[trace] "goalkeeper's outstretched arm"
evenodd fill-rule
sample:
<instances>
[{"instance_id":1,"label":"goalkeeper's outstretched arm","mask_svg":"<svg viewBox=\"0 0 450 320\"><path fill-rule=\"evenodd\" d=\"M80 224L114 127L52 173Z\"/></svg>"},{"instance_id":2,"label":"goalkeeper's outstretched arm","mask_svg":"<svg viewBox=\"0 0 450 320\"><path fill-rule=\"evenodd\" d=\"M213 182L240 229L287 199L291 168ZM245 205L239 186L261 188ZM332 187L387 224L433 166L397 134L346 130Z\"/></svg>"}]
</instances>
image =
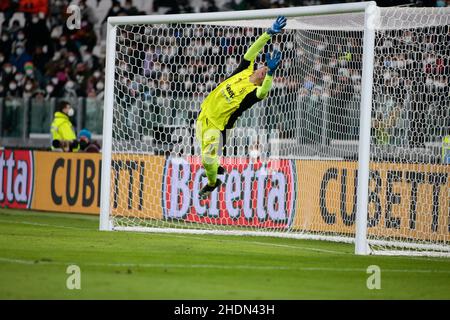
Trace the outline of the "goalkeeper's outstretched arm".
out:
<instances>
[{"instance_id":1,"label":"goalkeeper's outstretched arm","mask_svg":"<svg viewBox=\"0 0 450 320\"><path fill-rule=\"evenodd\" d=\"M267 72L263 81L262 85L258 87L256 91L256 95L258 99L263 99L267 97L268 93L272 87L273 75L275 71L278 67L280 63L281 59L281 52L277 50L275 50L272 56L272 58L268 52L266 55L266 62L268 71Z\"/></svg>"},{"instance_id":2,"label":"goalkeeper's outstretched arm","mask_svg":"<svg viewBox=\"0 0 450 320\"><path fill-rule=\"evenodd\" d=\"M263 48L267 42L271 39L271 35L266 32L264 32L250 47L247 51L244 56L244 60L245 60L250 63L253 63L259 53Z\"/></svg>"},{"instance_id":3,"label":"goalkeeper's outstretched arm","mask_svg":"<svg viewBox=\"0 0 450 320\"><path fill-rule=\"evenodd\" d=\"M270 40L272 36L282 32L281 31L286 25L286 18L280 15L276 20L271 27L258 38L250 47L246 52L244 56L238 67L229 77L230 77L246 69L251 65L254 64L254 61L259 53L264 47L266 43Z\"/></svg>"}]
</instances>

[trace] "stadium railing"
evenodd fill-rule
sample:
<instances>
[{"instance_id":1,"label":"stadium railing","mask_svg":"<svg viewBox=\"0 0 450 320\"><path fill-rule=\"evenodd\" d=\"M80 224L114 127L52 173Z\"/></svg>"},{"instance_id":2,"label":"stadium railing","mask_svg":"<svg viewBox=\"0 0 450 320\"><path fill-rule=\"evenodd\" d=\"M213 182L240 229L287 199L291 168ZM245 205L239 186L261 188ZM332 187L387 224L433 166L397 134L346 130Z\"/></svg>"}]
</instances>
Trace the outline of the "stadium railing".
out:
<instances>
[{"instance_id":1,"label":"stadium railing","mask_svg":"<svg viewBox=\"0 0 450 320\"><path fill-rule=\"evenodd\" d=\"M103 99L93 98L22 98L9 97L0 99L0 143L3 148L17 148L48 149L51 144L50 126L53 119L54 111L57 104L61 99L68 100L77 111L72 119L77 133L83 128L88 128L93 134L93 139L101 143L102 139L103 119ZM356 157L358 149L358 141L351 138L355 135L351 132L342 132L338 135L327 129L324 120L318 127L317 141L298 141L292 137L282 136L277 138L281 156L291 158L313 158L330 157L351 160ZM194 136L193 124L182 119L192 119L192 115L184 117L182 112L178 112L180 102L172 101L173 105L171 109L164 108L165 112L176 115L172 117L160 117L158 105L148 104L150 120L154 125L154 130L136 130L136 136L128 137L147 145L152 154L166 154L175 150L180 137ZM441 163L441 136L439 131L436 135L430 134L427 141L421 151L411 153L418 155L417 162L436 163ZM389 157L395 157L397 153L410 152L411 148L407 144L407 136L403 139L397 139L401 145L377 144L373 153L377 158L389 161ZM264 117L264 110L254 110L244 118L237 129L258 128L258 118ZM233 154L233 150L245 150L235 146L227 148L227 155L239 156L241 154ZM161 145L161 137L154 135L163 132L165 137L165 143ZM430 126L436 117L430 113L428 117ZM234 143L245 145L249 142L236 140ZM388 135L391 130L402 130L395 127L387 130ZM170 124L163 119L174 119ZM308 114L303 114L301 118L307 119ZM408 125L408 118L401 122ZM286 132L292 132L291 128L287 128ZM349 104L348 109L352 109L353 105ZM191 152L196 151L193 147ZM357 122L354 127L358 127Z\"/></svg>"}]
</instances>

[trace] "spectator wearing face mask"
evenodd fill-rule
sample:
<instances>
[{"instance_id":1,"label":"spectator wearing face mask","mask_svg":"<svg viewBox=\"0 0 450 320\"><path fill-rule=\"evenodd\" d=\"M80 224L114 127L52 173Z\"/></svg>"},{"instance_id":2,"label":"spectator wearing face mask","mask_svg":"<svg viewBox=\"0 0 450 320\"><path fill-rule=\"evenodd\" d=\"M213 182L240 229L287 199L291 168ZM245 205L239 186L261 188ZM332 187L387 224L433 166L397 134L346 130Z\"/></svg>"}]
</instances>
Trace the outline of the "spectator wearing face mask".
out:
<instances>
[{"instance_id":1,"label":"spectator wearing face mask","mask_svg":"<svg viewBox=\"0 0 450 320\"><path fill-rule=\"evenodd\" d=\"M93 72L93 74L88 77L87 80L85 88L86 88L86 94L87 96L95 98L96 97L98 93L96 87L97 89L98 84L100 83L104 84L104 80L102 74L99 70L97 70ZM104 90L102 88L100 91Z\"/></svg>"},{"instance_id":2,"label":"spectator wearing face mask","mask_svg":"<svg viewBox=\"0 0 450 320\"><path fill-rule=\"evenodd\" d=\"M86 67L91 70L95 70L98 69L103 68L103 67L100 62L98 57L92 53L93 52L89 50L85 50L82 55L82 61L85 66Z\"/></svg>"},{"instance_id":3,"label":"spectator wearing face mask","mask_svg":"<svg viewBox=\"0 0 450 320\"><path fill-rule=\"evenodd\" d=\"M23 29L19 29L15 37L14 41L16 45L20 43L21 44L26 42L27 40L25 36L25 31L24 33Z\"/></svg>"},{"instance_id":4,"label":"spectator wearing face mask","mask_svg":"<svg viewBox=\"0 0 450 320\"><path fill-rule=\"evenodd\" d=\"M7 62L3 64L3 68L1 70L0 68L1 77L2 81L5 86L9 83L14 79L15 69L15 68L11 63Z\"/></svg>"},{"instance_id":5,"label":"spectator wearing face mask","mask_svg":"<svg viewBox=\"0 0 450 320\"><path fill-rule=\"evenodd\" d=\"M14 54L11 56L10 61L16 68L18 72L24 72L24 67L25 63L32 60L31 56L26 52L24 46L20 44L16 47Z\"/></svg>"},{"instance_id":6,"label":"spectator wearing face mask","mask_svg":"<svg viewBox=\"0 0 450 320\"><path fill-rule=\"evenodd\" d=\"M69 99L76 99L78 96L76 92L76 86L75 82L69 79L65 84L64 86L64 90L63 97Z\"/></svg>"},{"instance_id":7,"label":"spectator wearing face mask","mask_svg":"<svg viewBox=\"0 0 450 320\"><path fill-rule=\"evenodd\" d=\"M24 99L28 99L32 97L36 88L38 87L36 82L35 81L30 79L25 82L23 88L23 92L22 96Z\"/></svg>"},{"instance_id":8,"label":"spectator wearing face mask","mask_svg":"<svg viewBox=\"0 0 450 320\"><path fill-rule=\"evenodd\" d=\"M35 70L35 71L39 71L42 74L44 74L46 70L45 69L45 65L50 61L51 57L51 56L48 51L48 46L36 46L32 54L33 63Z\"/></svg>"},{"instance_id":9,"label":"spectator wearing face mask","mask_svg":"<svg viewBox=\"0 0 450 320\"><path fill-rule=\"evenodd\" d=\"M55 46L56 51L64 51L75 53L76 57L80 57L80 55L79 50L74 41L69 40L67 36L66 35L62 35L60 38L58 43L56 43L56 48Z\"/></svg>"},{"instance_id":10,"label":"spectator wearing face mask","mask_svg":"<svg viewBox=\"0 0 450 320\"><path fill-rule=\"evenodd\" d=\"M10 82L9 83L8 88L5 94L7 96L5 97L13 98L17 98L21 97L22 93L21 87L19 86L15 80L14 80Z\"/></svg>"},{"instance_id":11,"label":"spectator wearing face mask","mask_svg":"<svg viewBox=\"0 0 450 320\"><path fill-rule=\"evenodd\" d=\"M25 63L24 68L25 76L24 80L25 82L29 81L36 82L42 88L45 84L45 80L39 70L35 69L33 64L30 60L30 62Z\"/></svg>"},{"instance_id":12,"label":"spectator wearing face mask","mask_svg":"<svg viewBox=\"0 0 450 320\"><path fill-rule=\"evenodd\" d=\"M107 14L102 22L102 24L107 22L108 17L114 16L118 16L127 12L121 7L120 1L116 0L112 0L112 5Z\"/></svg>"},{"instance_id":13,"label":"spectator wearing face mask","mask_svg":"<svg viewBox=\"0 0 450 320\"><path fill-rule=\"evenodd\" d=\"M14 79L19 87L21 87L23 85L24 81L24 74L20 72L16 72L14 75Z\"/></svg>"},{"instance_id":14,"label":"spectator wearing face mask","mask_svg":"<svg viewBox=\"0 0 450 320\"><path fill-rule=\"evenodd\" d=\"M126 13L126 15L131 16L135 15L146 14L140 11L133 5L133 1L131 0L125 0L124 9Z\"/></svg>"},{"instance_id":15,"label":"spectator wearing face mask","mask_svg":"<svg viewBox=\"0 0 450 320\"><path fill-rule=\"evenodd\" d=\"M67 58L66 65L72 67L70 68L74 68L77 62L77 58L76 54L72 52L68 52L66 56Z\"/></svg>"},{"instance_id":16,"label":"spectator wearing face mask","mask_svg":"<svg viewBox=\"0 0 450 320\"><path fill-rule=\"evenodd\" d=\"M97 43L97 36L94 30L94 26L88 22L86 21L81 21L81 28L76 31L72 36L71 34L71 40L76 43L77 46L87 46L88 51L92 51L95 46Z\"/></svg>"},{"instance_id":17,"label":"spectator wearing face mask","mask_svg":"<svg viewBox=\"0 0 450 320\"><path fill-rule=\"evenodd\" d=\"M86 129L82 129L79 133L78 137L79 139L79 152L95 153L99 153L101 149L99 145L96 141L92 141L92 136L90 131Z\"/></svg>"},{"instance_id":18,"label":"spectator wearing face mask","mask_svg":"<svg viewBox=\"0 0 450 320\"><path fill-rule=\"evenodd\" d=\"M46 86L47 91L50 95L52 97L61 97L64 91L64 87L62 82L60 80L57 75L52 75Z\"/></svg>"},{"instance_id":19,"label":"spectator wearing face mask","mask_svg":"<svg viewBox=\"0 0 450 320\"><path fill-rule=\"evenodd\" d=\"M50 83L45 86L45 88L44 95L46 99L57 97L57 94L56 94L54 85L53 85Z\"/></svg>"},{"instance_id":20,"label":"spectator wearing face mask","mask_svg":"<svg viewBox=\"0 0 450 320\"><path fill-rule=\"evenodd\" d=\"M78 143L74 128L70 119L74 114L74 110L71 106L67 101L61 101L58 105L56 110L52 124L50 129L52 137L52 143L51 150L56 151L61 150L67 152L73 152L78 151Z\"/></svg>"}]
</instances>

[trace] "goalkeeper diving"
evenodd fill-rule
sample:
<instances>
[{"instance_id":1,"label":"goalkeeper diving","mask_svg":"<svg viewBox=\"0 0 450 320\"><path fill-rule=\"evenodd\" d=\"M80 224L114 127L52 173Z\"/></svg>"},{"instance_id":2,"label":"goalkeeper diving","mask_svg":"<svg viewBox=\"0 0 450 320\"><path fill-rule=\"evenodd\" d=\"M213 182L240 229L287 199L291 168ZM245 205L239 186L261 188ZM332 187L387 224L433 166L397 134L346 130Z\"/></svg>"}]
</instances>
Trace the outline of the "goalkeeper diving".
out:
<instances>
[{"instance_id":1,"label":"goalkeeper diving","mask_svg":"<svg viewBox=\"0 0 450 320\"><path fill-rule=\"evenodd\" d=\"M196 123L196 135L201 148L202 165L205 169L208 183L200 192L199 197L204 198L223 183L217 178L217 174L223 174L225 170L219 164L218 150L222 133L226 130L233 128L236 121L244 112L256 103L266 98L272 86L273 76L281 60L281 52L274 50L273 54L266 53L266 66L256 69L255 59L259 53L272 36L279 34L286 25L286 17L279 16L270 28L265 32L250 46L236 70L226 79L222 82L206 97L201 106L201 110Z\"/></svg>"}]
</instances>

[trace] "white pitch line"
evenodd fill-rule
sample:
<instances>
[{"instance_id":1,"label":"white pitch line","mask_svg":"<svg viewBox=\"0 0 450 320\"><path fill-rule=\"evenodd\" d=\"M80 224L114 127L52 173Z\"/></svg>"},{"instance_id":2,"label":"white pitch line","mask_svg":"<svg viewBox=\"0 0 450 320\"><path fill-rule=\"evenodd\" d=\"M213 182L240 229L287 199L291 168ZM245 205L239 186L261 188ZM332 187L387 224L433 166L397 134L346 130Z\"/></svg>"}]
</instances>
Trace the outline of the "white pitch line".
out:
<instances>
[{"instance_id":1,"label":"white pitch line","mask_svg":"<svg viewBox=\"0 0 450 320\"><path fill-rule=\"evenodd\" d=\"M279 247L283 247L287 248L296 249L306 250L324 253L339 254L349 254L346 252L336 251L332 250L322 249L307 247L301 246L297 246L282 244L276 244L261 242L252 242L250 243L261 245Z\"/></svg>"},{"instance_id":2,"label":"white pitch line","mask_svg":"<svg viewBox=\"0 0 450 320\"><path fill-rule=\"evenodd\" d=\"M105 263L91 262L79 264L75 262L65 262L32 260L12 259L0 257L0 262L15 264L30 265L68 265L66 266L77 264L81 267L85 266L102 267L154 268L175 269L216 269L239 270L267 270L290 271L316 271L339 272L361 272L366 273L367 270L363 268L341 268L319 267L296 267L274 266L237 265L224 265L202 264L174 264L128 263ZM381 272L396 273L435 273L450 274L450 270L437 270L415 269L387 269L381 268Z\"/></svg>"},{"instance_id":3,"label":"white pitch line","mask_svg":"<svg viewBox=\"0 0 450 320\"><path fill-rule=\"evenodd\" d=\"M51 227L68 229L79 230L88 230L93 231L92 229L88 228L84 228L67 226L50 224L41 223L33 222L17 221L9 220L5 220L1 219L0 221L0 225L2 223L17 224L30 225L34 226Z\"/></svg>"},{"instance_id":4,"label":"white pitch line","mask_svg":"<svg viewBox=\"0 0 450 320\"><path fill-rule=\"evenodd\" d=\"M36 263L35 261L28 260L12 259L4 258L0 258L0 261L3 262L10 263L21 264L32 265Z\"/></svg>"}]
</instances>

